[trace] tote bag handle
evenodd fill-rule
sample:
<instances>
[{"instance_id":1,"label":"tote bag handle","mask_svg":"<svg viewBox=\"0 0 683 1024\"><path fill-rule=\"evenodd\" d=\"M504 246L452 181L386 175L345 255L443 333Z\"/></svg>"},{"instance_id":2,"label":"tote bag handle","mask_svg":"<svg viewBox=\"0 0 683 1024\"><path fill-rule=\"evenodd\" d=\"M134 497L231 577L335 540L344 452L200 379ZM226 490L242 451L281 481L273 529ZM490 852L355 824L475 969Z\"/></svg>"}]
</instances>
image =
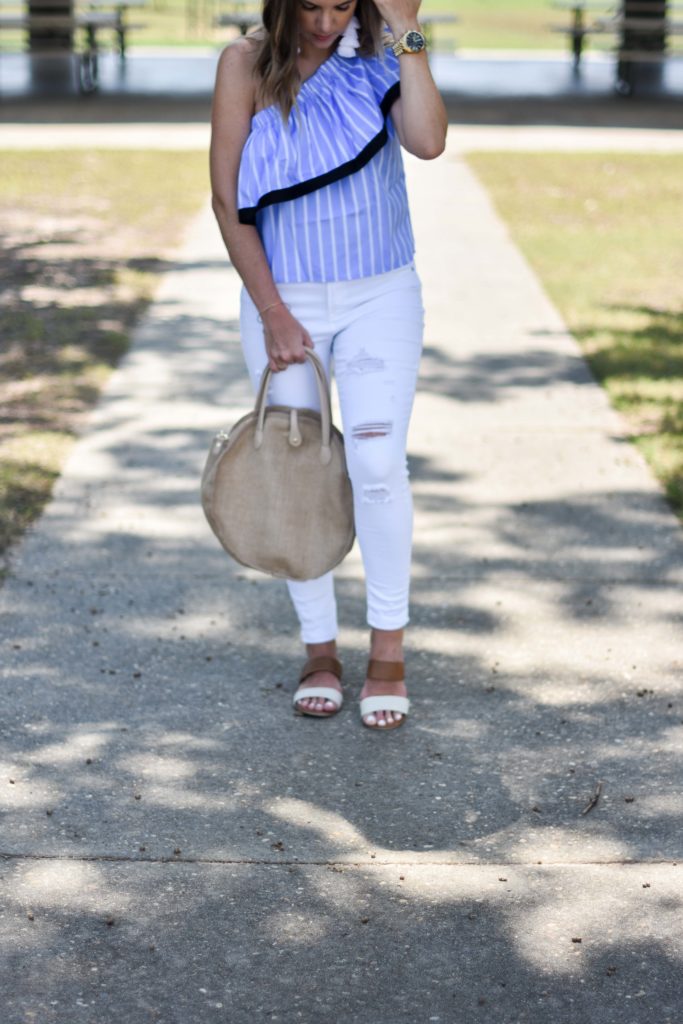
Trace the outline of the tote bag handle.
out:
<instances>
[{"instance_id":1,"label":"tote bag handle","mask_svg":"<svg viewBox=\"0 0 683 1024\"><path fill-rule=\"evenodd\" d=\"M330 392L324 369L319 357L311 349L306 349L305 353L314 370L320 403L321 433L321 443L320 460L323 465L329 464L331 457L330 441L332 416ZM254 438L254 446L257 450L262 446L265 419L267 410L266 400L269 382L273 371L267 365L262 377L255 404L255 409L257 420ZM291 425L290 434L290 443L296 445L297 429L296 409L290 409L290 416Z\"/></svg>"}]
</instances>

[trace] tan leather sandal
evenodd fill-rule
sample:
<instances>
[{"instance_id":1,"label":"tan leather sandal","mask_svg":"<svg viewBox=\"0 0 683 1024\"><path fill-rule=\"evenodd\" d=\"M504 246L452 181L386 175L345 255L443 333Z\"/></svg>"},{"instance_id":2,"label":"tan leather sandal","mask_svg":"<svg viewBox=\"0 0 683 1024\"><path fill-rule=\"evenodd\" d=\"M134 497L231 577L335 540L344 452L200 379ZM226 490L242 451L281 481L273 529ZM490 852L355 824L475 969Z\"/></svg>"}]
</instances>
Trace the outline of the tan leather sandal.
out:
<instances>
[{"instance_id":1,"label":"tan leather sandal","mask_svg":"<svg viewBox=\"0 0 683 1024\"><path fill-rule=\"evenodd\" d=\"M394 729L404 724L408 714L410 703L409 699L405 697L392 695L363 697L360 701L360 712L362 724L368 728L383 731ZM390 662L371 659L368 663L367 674L368 679L391 682L402 681L405 677L404 662ZM380 710L398 712L402 714L402 718L382 725L377 723L371 724L365 722L366 716Z\"/></svg>"},{"instance_id":2,"label":"tan leather sandal","mask_svg":"<svg viewBox=\"0 0 683 1024\"><path fill-rule=\"evenodd\" d=\"M343 702L343 695L335 689L323 686L303 687L300 684L293 698L294 709L296 714L317 717L330 717L339 711ZM301 672L299 679L299 684L303 683L310 675L320 671L329 672L338 678L341 684L342 672L342 665L338 659L330 656L319 656L308 659ZM298 702L312 697L321 697L334 703L336 708L332 711L318 711L297 707Z\"/></svg>"}]
</instances>

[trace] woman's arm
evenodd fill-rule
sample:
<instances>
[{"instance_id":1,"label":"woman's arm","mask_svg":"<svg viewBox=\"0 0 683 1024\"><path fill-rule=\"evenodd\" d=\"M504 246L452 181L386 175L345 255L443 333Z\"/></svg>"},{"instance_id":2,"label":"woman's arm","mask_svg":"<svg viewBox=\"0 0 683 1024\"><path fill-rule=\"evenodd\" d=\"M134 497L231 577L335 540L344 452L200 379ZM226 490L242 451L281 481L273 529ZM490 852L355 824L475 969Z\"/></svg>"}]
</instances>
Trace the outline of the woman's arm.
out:
<instances>
[{"instance_id":1,"label":"woman's arm","mask_svg":"<svg viewBox=\"0 0 683 1024\"><path fill-rule=\"evenodd\" d=\"M213 98L210 167L213 209L231 261L258 309L266 311L262 314L269 364L273 371L281 370L291 363L305 361L304 348L314 346L308 333L283 304L274 281L256 227L239 223L237 209L237 182L241 154L248 135L255 106L255 80L253 74L254 46L251 40L241 39L224 49L219 61Z\"/></svg>"},{"instance_id":2,"label":"woman's arm","mask_svg":"<svg viewBox=\"0 0 683 1024\"><path fill-rule=\"evenodd\" d=\"M426 50L416 54L403 54L399 57L401 93L400 97L392 106L391 115L402 146L409 152L421 159L433 159L444 151L448 121L445 106L432 77ZM386 22L394 38L399 39L407 30L420 28L417 15L421 0L375 0L376 5Z\"/></svg>"}]
</instances>

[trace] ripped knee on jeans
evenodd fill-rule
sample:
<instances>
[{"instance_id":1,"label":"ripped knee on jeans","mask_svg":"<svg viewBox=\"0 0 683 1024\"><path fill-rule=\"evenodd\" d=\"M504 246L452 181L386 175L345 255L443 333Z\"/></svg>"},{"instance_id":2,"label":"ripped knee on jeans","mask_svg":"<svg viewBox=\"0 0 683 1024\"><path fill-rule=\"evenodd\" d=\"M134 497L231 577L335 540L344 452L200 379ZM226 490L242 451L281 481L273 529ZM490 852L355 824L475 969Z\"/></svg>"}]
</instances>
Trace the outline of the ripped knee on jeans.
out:
<instances>
[{"instance_id":1,"label":"ripped knee on jeans","mask_svg":"<svg viewBox=\"0 0 683 1024\"><path fill-rule=\"evenodd\" d=\"M354 426L351 433L354 442L380 437L386 437L390 436L392 430L392 426L391 422L375 422L373 423L366 423Z\"/></svg>"},{"instance_id":2,"label":"ripped knee on jeans","mask_svg":"<svg viewBox=\"0 0 683 1024\"><path fill-rule=\"evenodd\" d=\"M391 490L384 484L363 485L362 496L362 500L364 504L386 504L392 501L393 496Z\"/></svg>"},{"instance_id":3,"label":"ripped knee on jeans","mask_svg":"<svg viewBox=\"0 0 683 1024\"><path fill-rule=\"evenodd\" d=\"M357 424L352 427L351 433L354 449L358 452L363 444L374 439L381 439L391 437L393 426L391 421L376 421ZM385 483L378 482L369 484L364 484L362 488L362 503L367 504L385 504L393 501L394 497L392 490ZM379 452L369 448L365 453L377 479L381 480L386 475L382 471L382 463L387 461L391 462L391 456L387 451L383 451L381 457Z\"/></svg>"}]
</instances>

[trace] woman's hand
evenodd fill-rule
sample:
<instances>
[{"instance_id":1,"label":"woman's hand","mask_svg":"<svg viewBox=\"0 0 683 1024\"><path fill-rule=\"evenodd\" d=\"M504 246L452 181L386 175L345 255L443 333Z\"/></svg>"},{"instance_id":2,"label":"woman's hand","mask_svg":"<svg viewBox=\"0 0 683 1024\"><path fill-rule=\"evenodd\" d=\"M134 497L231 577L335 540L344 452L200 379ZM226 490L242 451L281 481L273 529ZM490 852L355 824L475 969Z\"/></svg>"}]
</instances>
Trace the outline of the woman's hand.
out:
<instances>
[{"instance_id":1,"label":"woman's hand","mask_svg":"<svg viewBox=\"0 0 683 1024\"><path fill-rule=\"evenodd\" d=\"M418 28L418 12L422 0L374 0L375 5L394 36L394 38L398 38L411 28Z\"/></svg>"},{"instance_id":2,"label":"woman's hand","mask_svg":"<svg viewBox=\"0 0 683 1024\"><path fill-rule=\"evenodd\" d=\"M280 372L293 363L302 363L306 360L305 349L315 347L309 334L283 303L266 310L262 315L268 364L272 372Z\"/></svg>"}]
</instances>

